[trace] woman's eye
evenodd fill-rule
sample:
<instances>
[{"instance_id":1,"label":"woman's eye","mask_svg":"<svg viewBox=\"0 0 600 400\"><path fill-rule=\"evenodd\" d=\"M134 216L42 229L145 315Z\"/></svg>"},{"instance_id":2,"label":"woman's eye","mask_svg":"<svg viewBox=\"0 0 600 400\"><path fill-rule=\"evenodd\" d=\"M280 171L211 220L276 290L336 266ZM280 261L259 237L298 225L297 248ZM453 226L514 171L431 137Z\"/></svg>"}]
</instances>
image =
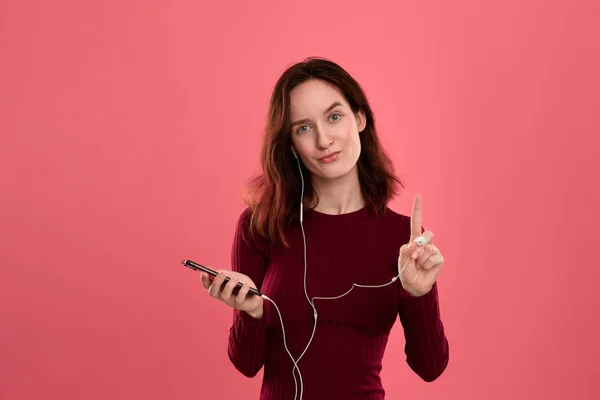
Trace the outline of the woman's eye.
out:
<instances>
[{"instance_id":1,"label":"woman's eye","mask_svg":"<svg viewBox=\"0 0 600 400\"><path fill-rule=\"evenodd\" d=\"M297 130L298 133L306 133L309 127L305 125L301 125ZM337 113L334 114L333 114L329 117L331 121L331 119L335 117L339 117L332 120L334 121L332 122L337 122L341 116L341 114Z\"/></svg>"}]
</instances>

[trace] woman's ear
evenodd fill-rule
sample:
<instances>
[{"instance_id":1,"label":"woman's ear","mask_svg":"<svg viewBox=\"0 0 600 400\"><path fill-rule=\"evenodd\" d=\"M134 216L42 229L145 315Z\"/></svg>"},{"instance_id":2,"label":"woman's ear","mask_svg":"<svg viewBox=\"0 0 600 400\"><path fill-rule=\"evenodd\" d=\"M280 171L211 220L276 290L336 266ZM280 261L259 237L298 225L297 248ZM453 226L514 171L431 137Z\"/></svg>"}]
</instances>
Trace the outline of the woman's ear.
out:
<instances>
[{"instance_id":1,"label":"woman's ear","mask_svg":"<svg viewBox=\"0 0 600 400\"><path fill-rule=\"evenodd\" d=\"M366 118L365 113L361 110L359 110L355 115L358 131L360 134L366 127Z\"/></svg>"}]
</instances>

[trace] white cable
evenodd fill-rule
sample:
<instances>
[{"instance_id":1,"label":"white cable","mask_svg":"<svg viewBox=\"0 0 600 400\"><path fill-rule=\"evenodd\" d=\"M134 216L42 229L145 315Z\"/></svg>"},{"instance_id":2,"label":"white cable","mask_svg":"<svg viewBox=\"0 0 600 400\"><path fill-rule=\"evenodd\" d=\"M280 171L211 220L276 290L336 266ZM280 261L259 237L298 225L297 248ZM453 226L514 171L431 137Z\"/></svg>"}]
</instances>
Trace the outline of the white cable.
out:
<instances>
[{"instance_id":1,"label":"white cable","mask_svg":"<svg viewBox=\"0 0 600 400\"><path fill-rule=\"evenodd\" d=\"M295 364L296 367L296 364L292 355L288 347L287 348L287 343L285 333L282 316L280 311L278 307L274 301L264 294L261 296L265 299L270 301L275 307L279 316L282 327L283 339L284 347L292 360ZM294 399L296 399L297 391L297 382L296 377L294 372L293 370L293 375L295 386L295 394ZM299 370L298 368L298 372L300 373ZM301 380L301 375L300 378Z\"/></svg>"},{"instance_id":2,"label":"white cable","mask_svg":"<svg viewBox=\"0 0 600 400\"><path fill-rule=\"evenodd\" d=\"M308 297L306 280L307 274L306 251L306 240L303 225L303 211L304 181L302 171L298 157L292 148L292 150L297 161L300 172L302 184L300 208L300 223L303 237L304 249L304 291L308 302L313 309L314 323L312 334L305 348L296 361L294 359L287 345L282 315L276 303L270 298L263 293L262 297L269 301L274 305L279 316L282 328L284 347L291 359L294 365L292 372L294 380L295 388L294 400L296 400L298 393L298 383L296 377L295 371L298 372L300 383L300 395L299 400L302 400L303 390L303 382L301 372L297 364L306 352L314 337L317 323L317 311L314 302L315 299L326 300L338 299L350 293L355 287L372 288L377 288L384 287L393 283L399 279L411 258L409 256L398 275L394 276L391 281L384 284L376 285L364 285L353 283L352 287L346 292L338 296L328 297L313 297L312 300ZM419 237L415 241L418 246L423 246L425 242L423 237Z\"/></svg>"}]
</instances>

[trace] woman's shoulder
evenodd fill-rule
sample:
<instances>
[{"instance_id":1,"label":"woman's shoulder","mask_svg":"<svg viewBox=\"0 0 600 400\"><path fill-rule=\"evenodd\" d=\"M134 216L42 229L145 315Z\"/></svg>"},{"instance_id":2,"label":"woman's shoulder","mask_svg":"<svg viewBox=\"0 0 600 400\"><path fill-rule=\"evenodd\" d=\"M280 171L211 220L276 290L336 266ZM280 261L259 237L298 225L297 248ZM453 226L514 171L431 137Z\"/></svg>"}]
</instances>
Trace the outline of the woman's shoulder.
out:
<instances>
[{"instance_id":1,"label":"woman's shoulder","mask_svg":"<svg viewBox=\"0 0 600 400\"><path fill-rule=\"evenodd\" d=\"M404 243L410 239L410 216L405 215L394 210L388 206L385 210L384 214L379 217L383 221L383 225L387 231L395 237L397 237L400 242Z\"/></svg>"},{"instance_id":2,"label":"woman's shoulder","mask_svg":"<svg viewBox=\"0 0 600 400\"><path fill-rule=\"evenodd\" d=\"M252 208L249 206L244 207L242 210L238 215L238 219L237 222L238 226L249 226L252 214Z\"/></svg>"},{"instance_id":3,"label":"woman's shoulder","mask_svg":"<svg viewBox=\"0 0 600 400\"><path fill-rule=\"evenodd\" d=\"M241 210L238 214L236 224L237 234L242 235L245 239L249 239L250 234L251 230L251 222L252 218L253 210L250 206L247 206Z\"/></svg>"},{"instance_id":4,"label":"woman's shoulder","mask_svg":"<svg viewBox=\"0 0 600 400\"><path fill-rule=\"evenodd\" d=\"M389 206L386 206L384 214L380 216L383 220L389 223L398 225L403 226L407 224L410 225L410 217L396 211Z\"/></svg>"},{"instance_id":5,"label":"woman's shoulder","mask_svg":"<svg viewBox=\"0 0 600 400\"><path fill-rule=\"evenodd\" d=\"M268 240L257 231L251 228L252 216L254 211L252 207L246 205L238 215L236 226L236 234L246 245L263 254L268 254L270 247Z\"/></svg>"}]
</instances>

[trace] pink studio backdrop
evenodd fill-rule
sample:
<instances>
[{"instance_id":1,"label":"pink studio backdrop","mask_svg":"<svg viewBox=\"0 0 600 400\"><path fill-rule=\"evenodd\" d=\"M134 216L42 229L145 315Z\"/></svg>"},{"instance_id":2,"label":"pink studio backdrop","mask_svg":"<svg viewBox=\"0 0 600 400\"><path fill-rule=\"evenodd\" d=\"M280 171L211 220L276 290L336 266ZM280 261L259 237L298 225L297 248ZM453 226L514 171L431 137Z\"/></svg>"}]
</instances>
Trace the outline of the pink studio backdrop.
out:
<instances>
[{"instance_id":1,"label":"pink studio backdrop","mask_svg":"<svg viewBox=\"0 0 600 400\"><path fill-rule=\"evenodd\" d=\"M226 351L232 311L207 296L196 273L179 265L184 257L218 268L229 268L234 225L243 207L238 197L245 180L257 170L261 135L271 88L286 66L309 55L326 56L340 63L363 84L375 110L380 135L408 189L389 206L399 212L409 214L414 193L422 193L424 224L433 231L447 261L440 280L441 310L451 348L450 364L442 377L430 384L421 381L404 363L402 328L398 321L390 340L382 374L389 399L599 399L598 255L600 94L600 3L592 1L383 2L249 2L15 1L0 4L1 87L0 92L0 399L257 399L263 371L253 379L244 378L229 362Z\"/></svg>"}]
</instances>

